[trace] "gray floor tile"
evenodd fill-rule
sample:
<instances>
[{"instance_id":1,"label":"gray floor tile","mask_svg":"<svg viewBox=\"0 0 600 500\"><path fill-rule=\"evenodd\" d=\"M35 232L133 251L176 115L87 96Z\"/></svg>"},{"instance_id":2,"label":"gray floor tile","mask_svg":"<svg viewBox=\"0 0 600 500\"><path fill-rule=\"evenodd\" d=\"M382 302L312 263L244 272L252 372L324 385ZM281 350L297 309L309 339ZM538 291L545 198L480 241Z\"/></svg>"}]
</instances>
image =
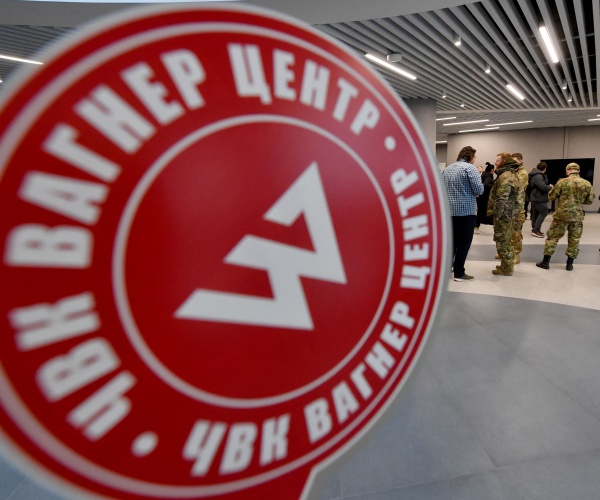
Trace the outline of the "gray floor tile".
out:
<instances>
[{"instance_id":1,"label":"gray floor tile","mask_svg":"<svg viewBox=\"0 0 600 500\"><path fill-rule=\"evenodd\" d=\"M436 331L441 331L446 328L457 328L470 326L474 326L476 323L469 315L465 314L463 310L458 307L450 300L444 300L440 306L440 310L436 325ZM448 293L445 297L449 297L452 295L464 295L462 294L452 294Z\"/></svg>"},{"instance_id":2,"label":"gray floor tile","mask_svg":"<svg viewBox=\"0 0 600 500\"><path fill-rule=\"evenodd\" d=\"M573 308L567 309L565 305L555 313L551 313L551 317L555 318L560 325L556 325L557 329L561 330L566 327L575 331L581 335L600 344L600 311L582 308ZM600 294L600 288L594 292Z\"/></svg>"},{"instance_id":3,"label":"gray floor tile","mask_svg":"<svg viewBox=\"0 0 600 500\"><path fill-rule=\"evenodd\" d=\"M333 466L319 473L308 495L307 500L337 500L342 498L338 469L338 465L336 462Z\"/></svg>"},{"instance_id":4,"label":"gray floor tile","mask_svg":"<svg viewBox=\"0 0 600 500\"><path fill-rule=\"evenodd\" d=\"M534 500L597 499L600 495L600 450L590 452L550 458L544 460L512 465L500 468L498 472L503 481L511 499Z\"/></svg>"},{"instance_id":5,"label":"gray floor tile","mask_svg":"<svg viewBox=\"0 0 600 500\"><path fill-rule=\"evenodd\" d=\"M65 500L65 497L41 486L37 483L27 478L13 493L8 500Z\"/></svg>"},{"instance_id":6,"label":"gray floor tile","mask_svg":"<svg viewBox=\"0 0 600 500\"><path fill-rule=\"evenodd\" d=\"M340 465L340 478L343 497L388 490L404 486L484 471L492 468L491 462L479 444L465 426L460 416L441 394L437 384L427 369L422 368L415 373L400 402L391 410L385 420L360 446L357 450Z\"/></svg>"},{"instance_id":7,"label":"gray floor tile","mask_svg":"<svg viewBox=\"0 0 600 500\"><path fill-rule=\"evenodd\" d=\"M0 499L7 499L27 477L1 457L0 458Z\"/></svg>"},{"instance_id":8,"label":"gray floor tile","mask_svg":"<svg viewBox=\"0 0 600 500\"><path fill-rule=\"evenodd\" d=\"M532 312L532 306L531 301L517 300L510 298L499 297L451 292L449 292L451 302L455 305L457 313L467 316L480 325L484 325L500 321L505 321L508 313L512 319L529 318ZM449 329L453 326L448 325Z\"/></svg>"},{"instance_id":9,"label":"gray floor tile","mask_svg":"<svg viewBox=\"0 0 600 500\"><path fill-rule=\"evenodd\" d=\"M507 500L507 493L502 480L496 471L488 471L482 473L458 477L430 483L354 497L353 500L483 500Z\"/></svg>"},{"instance_id":10,"label":"gray floor tile","mask_svg":"<svg viewBox=\"0 0 600 500\"><path fill-rule=\"evenodd\" d=\"M549 318L540 318L523 328L522 321L512 321L494 325L490 330L499 340L513 350L528 364L544 375L548 380L600 420L600 362L600 343L589 339L566 326L556 329L556 320Z\"/></svg>"},{"instance_id":11,"label":"gray floor tile","mask_svg":"<svg viewBox=\"0 0 600 500\"><path fill-rule=\"evenodd\" d=\"M469 426L496 466L561 454L590 450L600 446L600 422L495 338L484 327L472 327L463 329L447 330L444 335L434 336L426 356L426 363L445 392L468 422Z\"/></svg>"}]
</instances>

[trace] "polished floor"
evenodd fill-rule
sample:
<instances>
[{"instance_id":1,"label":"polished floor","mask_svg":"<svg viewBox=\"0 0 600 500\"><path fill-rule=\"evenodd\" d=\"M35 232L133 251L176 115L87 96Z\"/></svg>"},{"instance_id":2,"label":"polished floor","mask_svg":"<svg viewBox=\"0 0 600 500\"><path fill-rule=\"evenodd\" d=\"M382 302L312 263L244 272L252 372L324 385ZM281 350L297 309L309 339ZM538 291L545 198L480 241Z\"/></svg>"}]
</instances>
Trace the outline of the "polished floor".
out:
<instances>
[{"instance_id":1,"label":"polished floor","mask_svg":"<svg viewBox=\"0 0 600 500\"><path fill-rule=\"evenodd\" d=\"M458 283L448 279L448 287L434 331L416 369L397 403L391 408L381 423L344 458L321 473L311 492L311 500L357 499L366 500L413 500L599 499L600 493L600 214L587 214L580 252L573 272L565 271L565 241L561 242L547 272L533 265L541 259L544 241L525 231L522 260L512 277L493 277L495 249L490 226L483 226L484 235L476 235L466 265L467 273L475 276L475 281ZM7 461L0 462L0 500L55 500L62 499L17 470ZM551 220L549 216L541 230L545 231Z\"/></svg>"}]
</instances>

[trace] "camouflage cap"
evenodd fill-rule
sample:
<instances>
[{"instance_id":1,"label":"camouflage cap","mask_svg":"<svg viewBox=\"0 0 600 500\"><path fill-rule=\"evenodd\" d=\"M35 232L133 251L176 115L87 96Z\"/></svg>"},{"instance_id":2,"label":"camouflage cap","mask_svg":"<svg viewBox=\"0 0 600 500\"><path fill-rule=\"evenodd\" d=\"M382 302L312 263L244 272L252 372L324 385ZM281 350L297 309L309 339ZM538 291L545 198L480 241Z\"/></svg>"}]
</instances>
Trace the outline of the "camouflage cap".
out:
<instances>
[{"instance_id":1,"label":"camouflage cap","mask_svg":"<svg viewBox=\"0 0 600 500\"><path fill-rule=\"evenodd\" d=\"M573 170L581 171L580 170L580 166L576 163L569 163L566 167L566 169Z\"/></svg>"}]
</instances>

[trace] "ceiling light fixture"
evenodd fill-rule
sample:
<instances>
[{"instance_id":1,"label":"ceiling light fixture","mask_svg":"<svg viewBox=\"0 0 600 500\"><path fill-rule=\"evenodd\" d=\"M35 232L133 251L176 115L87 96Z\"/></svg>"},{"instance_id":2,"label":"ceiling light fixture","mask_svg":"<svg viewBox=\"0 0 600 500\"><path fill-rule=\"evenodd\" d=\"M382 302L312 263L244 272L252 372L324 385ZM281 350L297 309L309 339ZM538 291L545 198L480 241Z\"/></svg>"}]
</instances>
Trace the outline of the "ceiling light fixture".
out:
<instances>
[{"instance_id":1,"label":"ceiling light fixture","mask_svg":"<svg viewBox=\"0 0 600 500\"><path fill-rule=\"evenodd\" d=\"M491 68L489 64L488 63L485 67L485 72L486 74L490 74L491 70Z\"/></svg>"},{"instance_id":2,"label":"ceiling light fixture","mask_svg":"<svg viewBox=\"0 0 600 500\"><path fill-rule=\"evenodd\" d=\"M566 79L563 79L561 88L564 90L568 89L567 88L567 83Z\"/></svg>"},{"instance_id":3,"label":"ceiling light fixture","mask_svg":"<svg viewBox=\"0 0 600 500\"><path fill-rule=\"evenodd\" d=\"M443 126L463 125L463 124L480 123L487 122L490 120L488 119L481 119L483 120L478 120L459 122L451 123L447 124L443 124Z\"/></svg>"},{"instance_id":4,"label":"ceiling light fixture","mask_svg":"<svg viewBox=\"0 0 600 500\"><path fill-rule=\"evenodd\" d=\"M442 95L442 98L445 99L447 98L447 95L445 91L444 91Z\"/></svg>"},{"instance_id":5,"label":"ceiling light fixture","mask_svg":"<svg viewBox=\"0 0 600 500\"><path fill-rule=\"evenodd\" d=\"M456 119L456 117L444 117L442 118L437 118L436 121L441 121L453 119Z\"/></svg>"},{"instance_id":6,"label":"ceiling light fixture","mask_svg":"<svg viewBox=\"0 0 600 500\"><path fill-rule=\"evenodd\" d=\"M449 141L436 141L436 144L445 144Z\"/></svg>"},{"instance_id":7,"label":"ceiling light fixture","mask_svg":"<svg viewBox=\"0 0 600 500\"><path fill-rule=\"evenodd\" d=\"M559 59L549 34L545 26L540 26L539 30L551 60L554 63L558 63Z\"/></svg>"},{"instance_id":8,"label":"ceiling light fixture","mask_svg":"<svg viewBox=\"0 0 600 500\"><path fill-rule=\"evenodd\" d=\"M19 62L34 64L40 65L43 64L42 62L26 59L9 56L0 54L0 59L2 59Z\"/></svg>"},{"instance_id":9,"label":"ceiling light fixture","mask_svg":"<svg viewBox=\"0 0 600 500\"><path fill-rule=\"evenodd\" d=\"M511 122L496 124L492 124L486 125L486 127L501 126L519 124L530 123L534 122L531 120L526 121Z\"/></svg>"},{"instance_id":10,"label":"ceiling light fixture","mask_svg":"<svg viewBox=\"0 0 600 500\"><path fill-rule=\"evenodd\" d=\"M459 131L459 133L474 132L479 132L496 130L500 127L496 127L492 128L487 128L477 129L463 130Z\"/></svg>"},{"instance_id":11,"label":"ceiling light fixture","mask_svg":"<svg viewBox=\"0 0 600 500\"><path fill-rule=\"evenodd\" d=\"M455 35L453 39L454 45L458 47L459 46L461 45L462 41L461 37L459 35Z\"/></svg>"},{"instance_id":12,"label":"ceiling light fixture","mask_svg":"<svg viewBox=\"0 0 600 500\"><path fill-rule=\"evenodd\" d=\"M519 99L522 100L526 99L525 98L520 92L511 85L507 83L506 87L511 93Z\"/></svg>"},{"instance_id":13,"label":"ceiling light fixture","mask_svg":"<svg viewBox=\"0 0 600 500\"><path fill-rule=\"evenodd\" d=\"M600 118L591 118L593 119L588 119L588 121L600 121Z\"/></svg>"},{"instance_id":14,"label":"ceiling light fixture","mask_svg":"<svg viewBox=\"0 0 600 500\"><path fill-rule=\"evenodd\" d=\"M412 80L416 80L417 78L416 76L389 63L377 57L370 54L365 54L366 58L382 66L403 76Z\"/></svg>"},{"instance_id":15,"label":"ceiling light fixture","mask_svg":"<svg viewBox=\"0 0 600 500\"><path fill-rule=\"evenodd\" d=\"M463 101L460 105L461 108L464 108L465 107L465 103Z\"/></svg>"},{"instance_id":16,"label":"ceiling light fixture","mask_svg":"<svg viewBox=\"0 0 600 500\"><path fill-rule=\"evenodd\" d=\"M386 56L387 61L393 63L400 62L402 59L403 55L398 53L394 53Z\"/></svg>"},{"instance_id":17,"label":"ceiling light fixture","mask_svg":"<svg viewBox=\"0 0 600 500\"><path fill-rule=\"evenodd\" d=\"M572 102L573 98L572 99L572 95L570 92L567 97L567 102Z\"/></svg>"}]
</instances>

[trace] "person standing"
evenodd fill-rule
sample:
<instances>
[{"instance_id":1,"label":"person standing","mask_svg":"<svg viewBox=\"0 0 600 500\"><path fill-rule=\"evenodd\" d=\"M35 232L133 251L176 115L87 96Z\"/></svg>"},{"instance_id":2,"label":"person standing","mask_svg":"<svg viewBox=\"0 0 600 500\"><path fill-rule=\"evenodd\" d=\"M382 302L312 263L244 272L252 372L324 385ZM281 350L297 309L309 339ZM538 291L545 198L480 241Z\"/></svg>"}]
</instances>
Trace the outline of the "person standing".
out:
<instances>
[{"instance_id":1,"label":"person standing","mask_svg":"<svg viewBox=\"0 0 600 500\"><path fill-rule=\"evenodd\" d=\"M465 273L465 262L472 242L476 219L477 210L476 197L482 194L484 189L479 172L474 165L476 150L469 146L462 148L458 155L456 162L448 166L442 173L448 197L452 221L453 237L453 265L454 281L471 281L475 278Z\"/></svg>"},{"instance_id":2,"label":"person standing","mask_svg":"<svg viewBox=\"0 0 600 500\"><path fill-rule=\"evenodd\" d=\"M553 185L549 183L546 173L547 166L545 162L540 162L529 174L529 185L531 188L530 196L531 208L532 235L539 238L543 238L545 234L541 231L541 227L548 213L548 192L552 189Z\"/></svg>"},{"instance_id":3,"label":"person standing","mask_svg":"<svg viewBox=\"0 0 600 500\"><path fill-rule=\"evenodd\" d=\"M509 153L498 153L495 163L497 177L492 187L488 204L488 215L493 216L494 224L494 239L501 264L491 271L495 275L512 276L514 268L515 253L513 239L514 220L524 208L523 201L519 196L522 190L520 181L515 172L519 165Z\"/></svg>"},{"instance_id":4,"label":"person standing","mask_svg":"<svg viewBox=\"0 0 600 500\"><path fill-rule=\"evenodd\" d=\"M520 264L520 255L522 251L522 244L523 238L522 231L524 223L526 219L526 212L525 208L526 198L526 190L529 178L523 162L523 158L522 154L517 152L511 155L517 163L518 165L515 172L519 182L520 190L517 192L520 209L513 222L513 226L512 239L515 253L514 264Z\"/></svg>"},{"instance_id":5,"label":"person standing","mask_svg":"<svg viewBox=\"0 0 600 500\"><path fill-rule=\"evenodd\" d=\"M477 198L477 217L475 230L475 234L484 234L480 229L481 224L486 224L493 225L491 218L487 216L487 207L489 196L494 180L493 174L494 166L488 162L486 165L486 169L481 174L481 178L484 189L483 194Z\"/></svg>"},{"instance_id":6,"label":"person standing","mask_svg":"<svg viewBox=\"0 0 600 500\"><path fill-rule=\"evenodd\" d=\"M569 163L566 168L567 177L559 180L549 193L548 197L550 201L558 200L552 223L546 234L543 260L535 265L543 269L549 269L549 262L556 249L558 241L568 232L568 244L566 252L567 257L566 270L573 271L573 261L577 258L579 251L579 241L582 235L584 214L582 205L593 203L595 196L592 184L579 176L580 166L576 163Z\"/></svg>"}]
</instances>

